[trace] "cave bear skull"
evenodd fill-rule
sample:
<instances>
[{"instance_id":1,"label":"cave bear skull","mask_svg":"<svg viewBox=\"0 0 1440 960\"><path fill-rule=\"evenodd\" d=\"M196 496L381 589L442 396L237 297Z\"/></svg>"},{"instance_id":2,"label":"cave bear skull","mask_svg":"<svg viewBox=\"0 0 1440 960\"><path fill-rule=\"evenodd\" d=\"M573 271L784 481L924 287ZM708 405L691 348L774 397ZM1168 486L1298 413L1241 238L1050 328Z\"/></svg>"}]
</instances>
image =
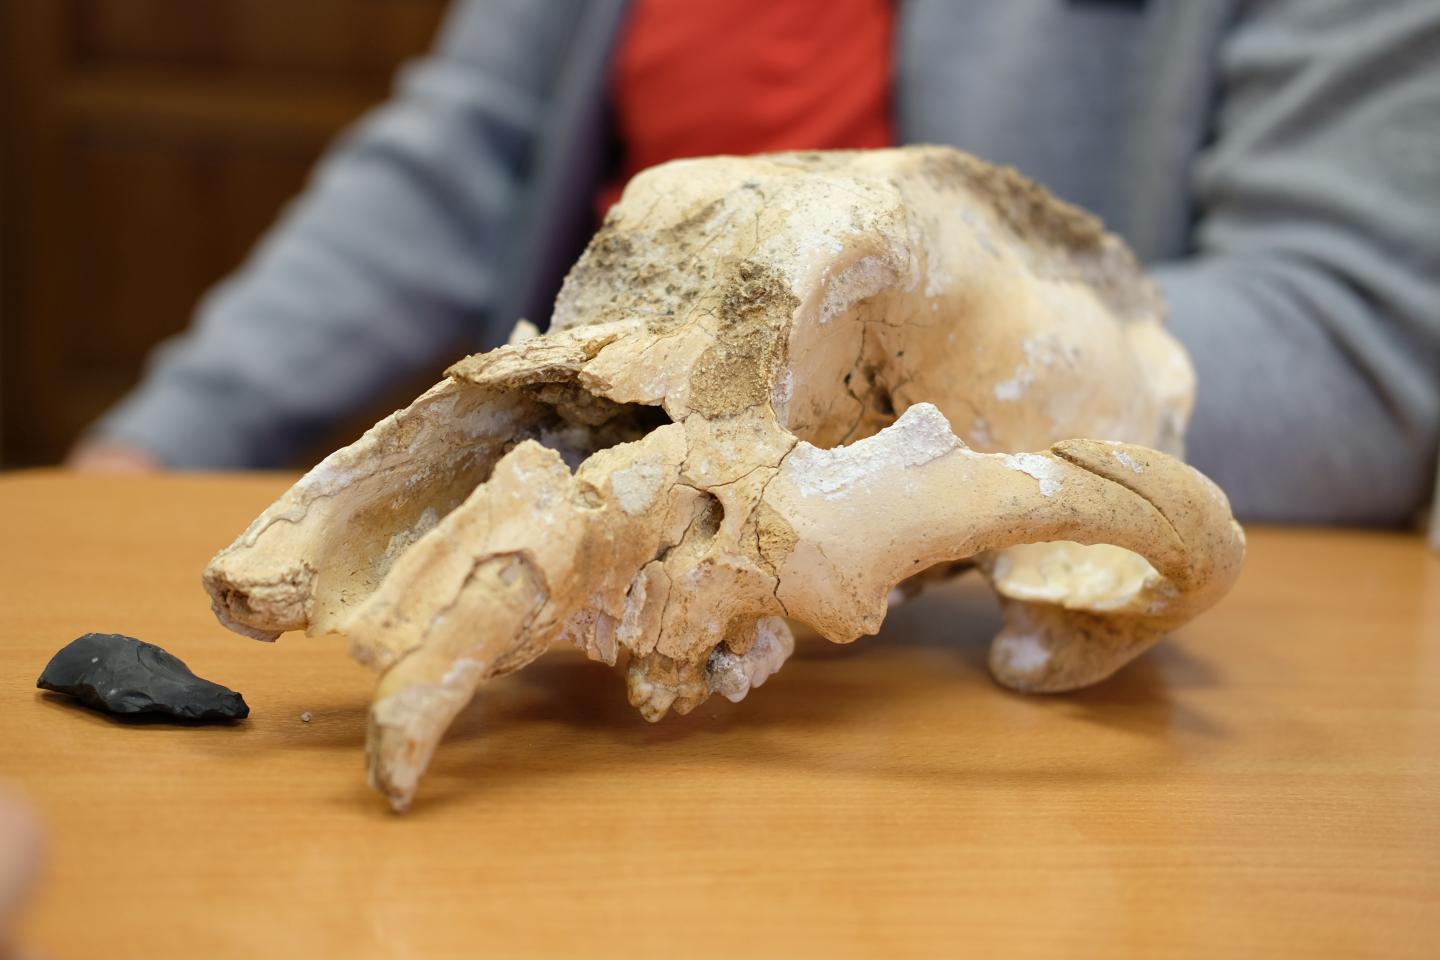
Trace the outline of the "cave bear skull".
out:
<instances>
[{"instance_id":1,"label":"cave bear skull","mask_svg":"<svg viewBox=\"0 0 1440 960\"><path fill-rule=\"evenodd\" d=\"M1237 576L1245 543L1220 489L1178 458L1195 386L1185 351L1162 329L1163 302L1127 248L1096 221L1016 174L945 147L680 160L638 175L569 274L543 336L522 322L508 345L458 361L439 384L310 471L209 564L204 579L222 623L263 640L289 630L345 634L355 657L381 671L367 743L371 784L404 809L448 724L485 679L521 668L557 642L571 642L599 661L624 664L631 702L649 719L691 710L715 691L736 701L777 670L794 647L788 619L841 643L878 630L896 586L922 573L978 565L999 592L1006 620L989 658L997 680L1021 691L1063 691L1100 681L1221 596Z\"/></svg>"}]
</instances>

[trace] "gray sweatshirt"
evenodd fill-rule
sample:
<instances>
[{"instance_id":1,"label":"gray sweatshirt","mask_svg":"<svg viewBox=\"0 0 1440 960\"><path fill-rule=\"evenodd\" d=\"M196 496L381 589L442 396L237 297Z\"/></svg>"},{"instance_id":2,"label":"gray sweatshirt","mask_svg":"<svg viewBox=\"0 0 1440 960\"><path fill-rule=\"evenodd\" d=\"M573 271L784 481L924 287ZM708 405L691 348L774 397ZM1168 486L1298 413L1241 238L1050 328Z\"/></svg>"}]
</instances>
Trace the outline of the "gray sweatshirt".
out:
<instances>
[{"instance_id":1,"label":"gray sweatshirt","mask_svg":"<svg viewBox=\"0 0 1440 960\"><path fill-rule=\"evenodd\" d=\"M1411 518L1427 499L1440 427L1440 1L1416 0L902 0L897 31L895 108L902 141L948 143L1020 170L1105 218L1150 265L1172 305L1171 327L1191 351L1200 381L1189 458L1223 486L1244 518L1393 524ZM606 77L624 0L470 0L456 5L430 56L402 70L394 97L347 134L318 167L310 184L240 270L205 299L190 330L157 349L141 385L93 428L93 436L140 446L177 468L280 465L324 429L405 379L501 341L518 316L544 319L564 271L585 242L606 149Z\"/></svg>"}]
</instances>

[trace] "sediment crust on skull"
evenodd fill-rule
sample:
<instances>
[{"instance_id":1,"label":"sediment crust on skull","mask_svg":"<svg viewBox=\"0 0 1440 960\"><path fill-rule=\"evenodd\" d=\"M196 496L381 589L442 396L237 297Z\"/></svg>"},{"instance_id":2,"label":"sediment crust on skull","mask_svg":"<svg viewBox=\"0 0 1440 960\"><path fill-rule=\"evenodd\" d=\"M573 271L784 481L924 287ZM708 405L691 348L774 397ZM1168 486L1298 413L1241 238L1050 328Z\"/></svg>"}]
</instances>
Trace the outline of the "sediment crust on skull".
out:
<instances>
[{"instance_id":1,"label":"sediment crust on skull","mask_svg":"<svg viewBox=\"0 0 1440 960\"><path fill-rule=\"evenodd\" d=\"M1086 545L1062 542L1016 545L997 556L989 568L992 579L1005 596L1024 601L1058 604L1067 608L1100 612L1123 608L1144 590L1156 587L1162 579L1153 566L1140 555L1109 544ZM1134 461L1122 451L1116 451L1125 460Z\"/></svg>"},{"instance_id":2,"label":"sediment crust on skull","mask_svg":"<svg viewBox=\"0 0 1440 960\"><path fill-rule=\"evenodd\" d=\"M205 577L221 622L255 637L296 629L346 634L353 655L384 672L370 721L370 779L399 809L409 802L444 727L485 679L521 667L559 641L611 665L624 662L630 699L648 720L692 709L716 691L737 701L775 672L794 647L788 617L839 643L876 632L895 584L972 557L1000 591L1008 625L991 654L996 678L1019 689L1056 690L1099 680L1217 599L1237 573L1244 542L1216 488L1176 459L1194 384L1183 350L1162 330L1163 304L1127 250L1095 221L1017 176L944 147L711 159L665 165L637 176L566 280L547 334L521 329L508 345L455 363L445 381L313 470L210 564Z\"/></svg>"}]
</instances>

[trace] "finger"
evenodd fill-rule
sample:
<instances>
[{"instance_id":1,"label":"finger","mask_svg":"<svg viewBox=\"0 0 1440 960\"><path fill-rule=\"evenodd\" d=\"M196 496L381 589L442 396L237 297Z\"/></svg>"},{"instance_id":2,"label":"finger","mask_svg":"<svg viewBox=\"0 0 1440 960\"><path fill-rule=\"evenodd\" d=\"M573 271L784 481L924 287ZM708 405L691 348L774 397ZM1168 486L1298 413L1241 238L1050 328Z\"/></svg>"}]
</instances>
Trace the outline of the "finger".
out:
<instances>
[{"instance_id":1,"label":"finger","mask_svg":"<svg viewBox=\"0 0 1440 960\"><path fill-rule=\"evenodd\" d=\"M34 816L26 806L15 797L0 793L0 956L4 956L12 935L15 922L34 881L40 860L42 844L40 829Z\"/></svg>"}]
</instances>

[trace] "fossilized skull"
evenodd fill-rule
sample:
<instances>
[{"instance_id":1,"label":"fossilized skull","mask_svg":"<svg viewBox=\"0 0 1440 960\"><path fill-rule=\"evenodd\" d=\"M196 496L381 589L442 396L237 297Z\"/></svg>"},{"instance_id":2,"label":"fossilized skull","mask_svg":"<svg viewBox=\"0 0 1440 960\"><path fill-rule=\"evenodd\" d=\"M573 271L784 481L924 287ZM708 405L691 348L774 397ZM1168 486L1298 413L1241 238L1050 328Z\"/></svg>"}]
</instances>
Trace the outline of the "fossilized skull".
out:
<instances>
[{"instance_id":1,"label":"fossilized skull","mask_svg":"<svg viewBox=\"0 0 1440 960\"><path fill-rule=\"evenodd\" d=\"M1007 624L992 646L991 669L1002 684L1026 691L1061 691L1099 681L1222 596L1240 569L1244 539L1219 488L1177 459L1194 387L1185 353L1161 328L1162 302L1124 245L1090 218L1015 174L944 147L676 161L637 176L565 281L547 334L527 337L523 321L510 345L457 362L444 381L314 468L210 563L204 579L222 623L261 640L288 630L346 634L353 656L383 671L369 717L369 777L398 810L408 804L443 731L484 679L521 668L559 640L626 669L630 699L648 720L692 709L716 691L736 701L778 669L794 646L787 618L841 643L878 630L897 583L972 557L999 591Z\"/></svg>"}]
</instances>

